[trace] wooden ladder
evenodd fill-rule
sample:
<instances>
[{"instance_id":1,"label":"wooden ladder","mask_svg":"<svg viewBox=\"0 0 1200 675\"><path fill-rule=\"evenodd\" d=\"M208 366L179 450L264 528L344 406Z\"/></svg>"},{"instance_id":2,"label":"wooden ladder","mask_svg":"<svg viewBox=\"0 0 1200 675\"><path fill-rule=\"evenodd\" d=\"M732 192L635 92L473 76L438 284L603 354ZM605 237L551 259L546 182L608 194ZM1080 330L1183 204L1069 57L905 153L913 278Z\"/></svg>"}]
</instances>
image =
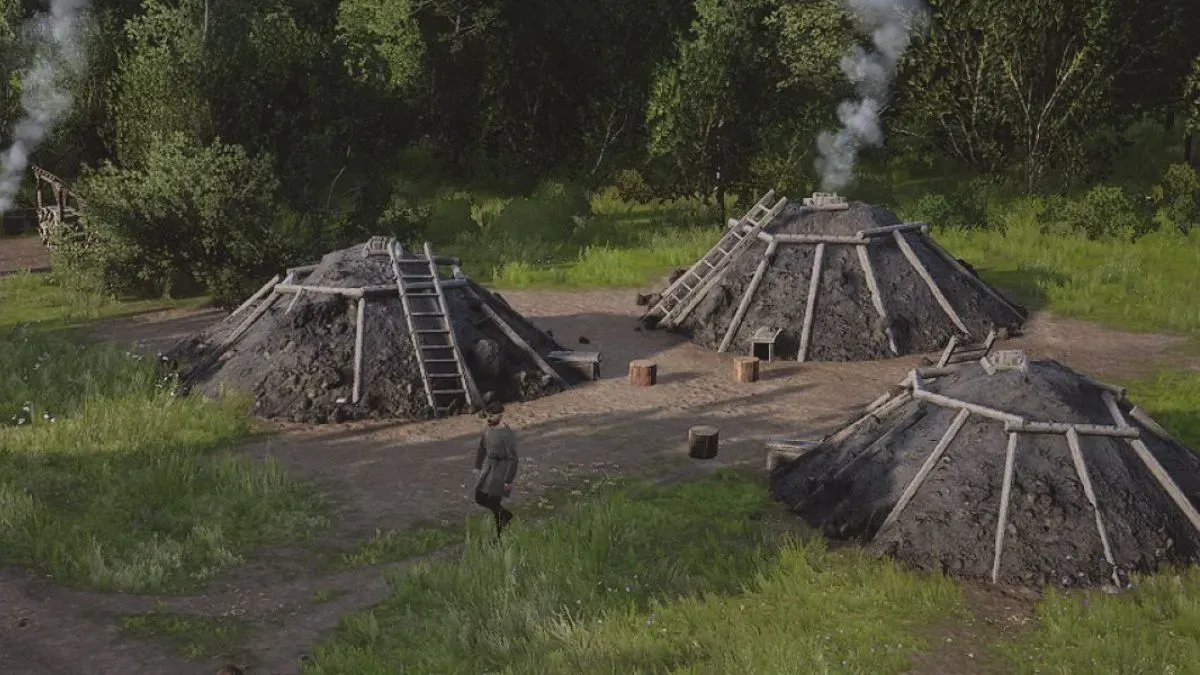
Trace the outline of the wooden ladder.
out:
<instances>
[{"instance_id":1,"label":"wooden ladder","mask_svg":"<svg viewBox=\"0 0 1200 675\"><path fill-rule=\"evenodd\" d=\"M473 380L463 361L450 320L434 257L429 243L424 244L424 257L405 260L400 243L393 239L388 248L404 311L407 327L411 335L428 401L436 417L444 416L460 401L465 402L467 408L475 407L480 399Z\"/></svg>"},{"instance_id":2,"label":"wooden ladder","mask_svg":"<svg viewBox=\"0 0 1200 675\"><path fill-rule=\"evenodd\" d=\"M662 314L656 326L668 329L685 318L698 303L713 281L757 239L758 234L775 219L787 204L787 198L781 198L772 206L776 193L772 190L767 193L734 225L730 227L717 243L700 259L663 292L660 301L644 315L644 319L657 314Z\"/></svg>"}]
</instances>

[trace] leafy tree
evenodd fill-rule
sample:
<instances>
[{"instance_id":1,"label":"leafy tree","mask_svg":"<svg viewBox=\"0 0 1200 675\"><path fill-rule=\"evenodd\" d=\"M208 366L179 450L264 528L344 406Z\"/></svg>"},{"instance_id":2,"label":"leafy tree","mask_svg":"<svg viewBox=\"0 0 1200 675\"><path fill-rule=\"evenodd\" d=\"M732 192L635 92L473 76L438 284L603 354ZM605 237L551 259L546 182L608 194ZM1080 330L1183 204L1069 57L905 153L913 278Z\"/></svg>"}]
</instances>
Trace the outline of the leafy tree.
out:
<instances>
[{"instance_id":1,"label":"leafy tree","mask_svg":"<svg viewBox=\"0 0 1200 675\"><path fill-rule=\"evenodd\" d=\"M18 0L0 0L0 139L8 139L11 134L11 126L15 121L19 113L19 72L17 34L20 20Z\"/></svg>"},{"instance_id":2,"label":"leafy tree","mask_svg":"<svg viewBox=\"0 0 1200 675\"><path fill-rule=\"evenodd\" d=\"M145 0L143 14L129 20L124 28L130 51L120 57L116 81L117 92L112 113L117 122L116 157L124 166L139 166L147 161L149 150L159 138L178 132L193 138L205 140L212 136L213 119L204 91L205 76L209 68L205 50L207 3L200 0L184 0L178 3L168 3L163 0Z\"/></svg>"},{"instance_id":3,"label":"leafy tree","mask_svg":"<svg viewBox=\"0 0 1200 675\"><path fill-rule=\"evenodd\" d=\"M1184 94L1183 98L1185 139L1184 158L1185 162L1191 162L1193 157L1193 146L1194 140L1200 133L1200 56L1196 56L1192 63L1191 70L1185 84Z\"/></svg>"},{"instance_id":4,"label":"leafy tree","mask_svg":"<svg viewBox=\"0 0 1200 675\"><path fill-rule=\"evenodd\" d=\"M337 35L345 50L344 62L351 75L368 86L380 86L395 92L407 92L417 81L421 72L421 60L424 53L424 44L411 0L340 0L337 12Z\"/></svg>"},{"instance_id":5,"label":"leafy tree","mask_svg":"<svg viewBox=\"0 0 1200 675\"><path fill-rule=\"evenodd\" d=\"M88 224L97 241L87 249L69 251L62 261L87 273L111 291L166 295L198 285L207 290L220 304L232 304L249 292L252 285L281 262L283 248L270 229L276 214L275 191L278 185L272 173L270 156L250 157L240 146L224 144L218 140L207 146L181 132L154 139L138 168L118 168L109 162L86 174L78 189L88 203Z\"/></svg>"}]
</instances>

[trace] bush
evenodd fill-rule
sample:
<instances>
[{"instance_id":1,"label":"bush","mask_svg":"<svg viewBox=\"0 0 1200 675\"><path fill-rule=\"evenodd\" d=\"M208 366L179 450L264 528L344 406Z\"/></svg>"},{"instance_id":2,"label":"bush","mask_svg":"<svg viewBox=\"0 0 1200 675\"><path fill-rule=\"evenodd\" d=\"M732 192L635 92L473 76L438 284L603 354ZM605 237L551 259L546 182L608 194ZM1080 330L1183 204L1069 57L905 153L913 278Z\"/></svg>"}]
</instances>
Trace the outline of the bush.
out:
<instances>
[{"instance_id":1,"label":"bush","mask_svg":"<svg viewBox=\"0 0 1200 675\"><path fill-rule=\"evenodd\" d=\"M634 169L624 169L616 172L612 180L612 186L616 189L618 197L622 200L630 202L649 202L655 198L655 191L644 178L640 172Z\"/></svg>"},{"instance_id":2,"label":"bush","mask_svg":"<svg viewBox=\"0 0 1200 675\"><path fill-rule=\"evenodd\" d=\"M61 256L63 263L98 280L106 290L122 293L170 295L177 290L199 285L222 305L234 304L280 262L282 247L271 229L276 215L274 196L277 188L269 156L250 157L241 146L224 144L218 140L205 147L179 133L157 140L150 149L143 169L121 169L106 162L99 170L86 172L78 190L88 203L88 228L95 235L96 243Z\"/></svg>"},{"instance_id":3,"label":"bush","mask_svg":"<svg viewBox=\"0 0 1200 675\"><path fill-rule=\"evenodd\" d=\"M916 203L902 209L906 220L926 222L932 226L960 229L967 229L984 225L987 221L986 205L983 199L977 198L967 191L955 194L927 193L918 198Z\"/></svg>"},{"instance_id":4,"label":"bush","mask_svg":"<svg viewBox=\"0 0 1200 675\"><path fill-rule=\"evenodd\" d=\"M1113 236L1131 239L1148 231L1150 223L1143 209L1121 187L1098 185L1077 198L1054 197L1047 200L1047 206L1043 216L1043 231L1048 234L1057 235L1083 234L1093 239Z\"/></svg>"},{"instance_id":5,"label":"bush","mask_svg":"<svg viewBox=\"0 0 1200 675\"><path fill-rule=\"evenodd\" d=\"M1193 228L1200 227L1200 177L1194 168L1187 164L1182 163L1169 166L1164 173L1161 183L1153 188L1152 197L1155 203L1155 222L1161 227L1168 229L1174 228L1185 234Z\"/></svg>"}]
</instances>

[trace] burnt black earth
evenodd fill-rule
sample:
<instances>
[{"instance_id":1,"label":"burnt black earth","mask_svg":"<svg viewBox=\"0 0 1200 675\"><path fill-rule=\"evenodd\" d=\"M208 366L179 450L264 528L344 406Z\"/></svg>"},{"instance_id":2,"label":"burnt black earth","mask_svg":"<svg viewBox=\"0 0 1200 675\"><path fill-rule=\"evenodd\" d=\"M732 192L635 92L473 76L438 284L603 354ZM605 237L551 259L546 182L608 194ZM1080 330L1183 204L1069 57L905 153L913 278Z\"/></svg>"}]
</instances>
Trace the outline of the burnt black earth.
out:
<instances>
[{"instance_id":1,"label":"burnt black earth","mask_svg":"<svg viewBox=\"0 0 1200 675\"><path fill-rule=\"evenodd\" d=\"M250 314L253 307L182 342L169 355L181 362L184 382L210 396L231 389L253 395L258 416L307 423L325 423L356 419L425 419L432 416L399 296L372 295L366 303L364 319L363 393L359 403L351 404L357 299L331 294L304 293L288 312L293 295L283 294L215 364L205 364L205 357ZM484 302L539 354L567 350L512 309L502 298L467 279L465 286L443 288L457 342L482 396L487 400L505 402L530 400L559 391L562 387L549 378L483 311ZM327 254L303 281L303 285L355 288L396 284L388 255L363 257L361 245ZM571 385L583 379L575 371L555 365L555 369Z\"/></svg>"},{"instance_id":2,"label":"burnt black earth","mask_svg":"<svg viewBox=\"0 0 1200 675\"><path fill-rule=\"evenodd\" d=\"M840 443L820 447L776 469L771 478L771 494L828 537L862 543L876 553L889 555L924 570L939 570L958 578L990 580L1008 439L1003 424L972 413L899 518L882 532L879 528L959 412L922 401L912 401L880 419L867 422ZM1106 562L1093 508L1086 496L1063 434L1020 434L1017 441L1011 497L998 581L1012 585L1073 587L1112 584L1114 568ZM1123 437L1080 435L1080 444L1120 580L1132 571L1150 572L1165 564L1196 563L1200 536ZM924 384L924 388L953 398L1016 414L1030 421L1114 425L1099 388L1064 365L1048 360L1030 362L1028 371L999 371L990 376L974 362L953 375ZM1158 437L1128 416L1132 404L1119 402L1122 414L1193 505L1200 504L1200 460L1184 446Z\"/></svg>"},{"instance_id":3,"label":"burnt black earth","mask_svg":"<svg viewBox=\"0 0 1200 675\"><path fill-rule=\"evenodd\" d=\"M807 357L811 361L851 361L891 358L885 330L891 328L899 355L930 352L942 348L950 337L961 332L938 303L929 287L913 268L891 236L877 237L868 247L868 255L889 322L886 326L878 315L855 246L828 244L825 251ZM795 359L798 354L816 248L815 244L779 244L728 350L732 353L750 354L750 337L760 328L781 329L774 351L779 359ZM904 237L971 334L979 340L994 328L1003 336L1015 334L1027 318L1026 309L1006 298L1004 303L981 288L987 284L973 274L958 271L935 250L925 234L905 231ZM724 277L676 330L705 348L718 349L768 245L765 241L757 241L732 264ZM772 234L815 234L853 236L860 230L899 224L903 222L887 210L854 201L846 211L819 211L790 203L766 231Z\"/></svg>"}]
</instances>

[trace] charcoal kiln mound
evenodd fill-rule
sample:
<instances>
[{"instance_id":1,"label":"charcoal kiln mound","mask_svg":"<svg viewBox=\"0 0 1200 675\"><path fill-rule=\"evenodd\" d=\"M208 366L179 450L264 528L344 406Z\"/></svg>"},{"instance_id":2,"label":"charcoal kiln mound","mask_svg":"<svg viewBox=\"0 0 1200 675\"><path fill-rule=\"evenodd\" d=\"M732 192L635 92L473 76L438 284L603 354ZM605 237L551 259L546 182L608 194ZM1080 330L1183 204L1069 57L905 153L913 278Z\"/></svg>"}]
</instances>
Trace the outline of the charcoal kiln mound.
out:
<instances>
[{"instance_id":1,"label":"charcoal kiln mound","mask_svg":"<svg viewBox=\"0 0 1200 675\"><path fill-rule=\"evenodd\" d=\"M952 576L1014 585L1072 587L1126 584L1129 572L1150 572L1165 564L1194 564L1200 551L1200 460L1125 397L1121 387L1094 381L1053 360L1029 361L1021 351L1004 351L950 367L916 369L905 381L875 401L863 417L771 470L771 491L805 521L831 538L855 541L921 569L942 571Z\"/></svg>"},{"instance_id":2,"label":"charcoal kiln mound","mask_svg":"<svg viewBox=\"0 0 1200 675\"><path fill-rule=\"evenodd\" d=\"M569 364L582 354L569 351L515 312L499 295L491 293L462 274L458 259L435 256L426 244L424 253L405 251L393 240L377 237L364 244L327 254L318 264L294 268L274 278L223 321L176 346L169 355L180 362L184 386L213 396L232 389L253 394L258 416L313 424L368 418L423 419L477 410L491 402L525 401L552 393L587 379ZM438 270L446 265L453 268L448 278Z\"/></svg>"},{"instance_id":3,"label":"charcoal kiln mound","mask_svg":"<svg viewBox=\"0 0 1200 675\"><path fill-rule=\"evenodd\" d=\"M978 277L969 265L951 255L931 238L925 223L905 223L885 209L819 193L797 205L769 191L740 221L734 221L713 248L662 292L638 299L651 307L642 318L645 325L678 331L702 346L724 352L753 355L768 343L773 357L803 361L847 361L877 359L934 351L954 335L980 338L994 330L1005 336L1016 333L1027 319L1027 311Z\"/></svg>"}]
</instances>

